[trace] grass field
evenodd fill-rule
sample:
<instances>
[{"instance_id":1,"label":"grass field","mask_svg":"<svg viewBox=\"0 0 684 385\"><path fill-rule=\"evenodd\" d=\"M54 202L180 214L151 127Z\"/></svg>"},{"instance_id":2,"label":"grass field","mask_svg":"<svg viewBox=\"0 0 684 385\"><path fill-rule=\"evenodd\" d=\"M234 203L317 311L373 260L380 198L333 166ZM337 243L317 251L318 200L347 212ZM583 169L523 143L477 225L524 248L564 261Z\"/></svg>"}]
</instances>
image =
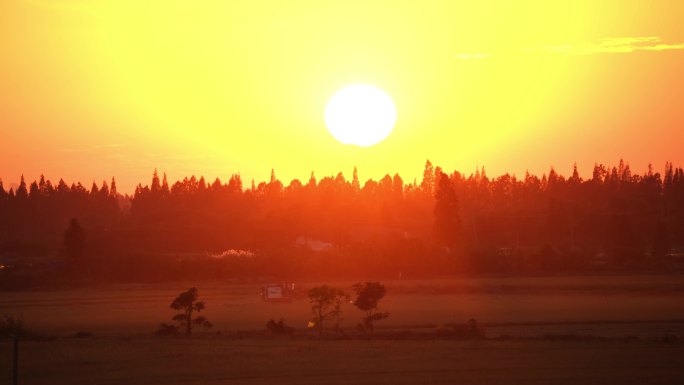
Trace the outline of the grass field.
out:
<instances>
[{"instance_id":1,"label":"grass field","mask_svg":"<svg viewBox=\"0 0 684 385\"><path fill-rule=\"evenodd\" d=\"M380 323L380 333L415 333L399 341L380 336L376 339L316 340L314 332L304 330L310 314L308 301L304 298L281 304L264 303L259 296L259 283L188 282L157 285L119 285L55 291L0 292L0 314L21 315L27 327L55 339L21 342L21 384L193 384L197 383L294 384L318 383L335 384L381 383L385 384L442 383L607 384L684 383L684 277L677 275L652 276L469 278L411 281L387 281L388 295L380 304L391 313L390 318ZM174 312L167 306L178 293L196 285L208 308L202 313L214 323L213 333L185 338L156 338L151 335L161 322L169 322ZM459 341L436 338L435 331L449 324L465 323L470 317L485 325L488 340ZM270 318L284 318L286 323L298 329L296 336L270 337L254 332L238 337L238 331L261 331ZM0 383L10 382L11 341L0 340ZM350 305L345 309L344 324L351 336L362 314ZM79 339L68 337L77 332L91 332L94 338ZM351 282L330 283L341 288L350 288ZM319 283L301 282L302 289Z\"/></svg>"},{"instance_id":2,"label":"grass field","mask_svg":"<svg viewBox=\"0 0 684 385\"><path fill-rule=\"evenodd\" d=\"M105 339L68 339L46 342L26 342L22 344L21 384L327 384L641 384L681 384L684 379L684 345L641 342L493 341L307 341L286 339L252 340L184 338L162 339ZM3 343L0 358L4 364L9 361L9 343ZM2 365L0 382L9 384L9 365Z\"/></svg>"},{"instance_id":3,"label":"grass field","mask_svg":"<svg viewBox=\"0 0 684 385\"><path fill-rule=\"evenodd\" d=\"M533 324L627 322L643 321L658 322L684 320L684 275L657 276L530 277L522 278L465 278L424 281L385 281L389 293L380 305L392 315L379 325L387 327L433 327L456 322L461 323L473 318L484 324ZM263 329L267 320L284 318L286 323L296 328L303 328L311 317L309 304L305 296L289 303L265 303L259 297L260 283L183 282L157 285L111 285L94 288L50 291L0 292L0 314L22 315L28 326L43 333L61 336L84 330L99 335L137 334L152 332L162 322L168 322L174 313L168 306L179 292L196 285L208 308L202 313L215 324L214 330L248 330ZM354 328L359 321L361 312L349 304L344 310L344 326ZM304 294L307 288L319 284L314 282L298 283ZM329 283L351 291L351 282Z\"/></svg>"}]
</instances>

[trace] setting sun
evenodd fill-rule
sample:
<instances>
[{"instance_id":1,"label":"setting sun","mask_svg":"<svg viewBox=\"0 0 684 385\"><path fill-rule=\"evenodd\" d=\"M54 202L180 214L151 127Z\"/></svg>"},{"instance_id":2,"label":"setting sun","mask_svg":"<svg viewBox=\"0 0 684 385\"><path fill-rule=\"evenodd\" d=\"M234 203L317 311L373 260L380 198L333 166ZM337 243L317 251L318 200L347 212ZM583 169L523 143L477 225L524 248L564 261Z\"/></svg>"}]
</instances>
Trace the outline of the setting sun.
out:
<instances>
[{"instance_id":1,"label":"setting sun","mask_svg":"<svg viewBox=\"0 0 684 385\"><path fill-rule=\"evenodd\" d=\"M330 384L519 383L601 384L684 383L684 27L684 1L582 0L575 1L213 0L0 0L0 373L0 384L136 383L145 384Z\"/></svg>"},{"instance_id":2,"label":"setting sun","mask_svg":"<svg viewBox=\"0 0 684 385\"><path fill-rule=\"evenodd\" d=\"M340 143L367 147L380 143L390 134L395 124L397 113L392 99L382 90L373 86L361 84L348 86L338 91L329 101L325 111L325 120L329 131Z\"/></svg>"}]
</instances>

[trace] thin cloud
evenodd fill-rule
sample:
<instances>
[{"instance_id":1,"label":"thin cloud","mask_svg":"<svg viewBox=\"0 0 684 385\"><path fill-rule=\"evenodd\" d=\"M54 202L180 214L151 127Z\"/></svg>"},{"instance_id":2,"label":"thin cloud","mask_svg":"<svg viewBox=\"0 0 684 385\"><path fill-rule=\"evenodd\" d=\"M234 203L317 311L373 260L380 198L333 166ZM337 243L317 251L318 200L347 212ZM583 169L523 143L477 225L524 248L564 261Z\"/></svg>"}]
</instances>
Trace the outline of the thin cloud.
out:
<instances>
[{"instance_id":1,"label":"thin cloud","mask_svg":"<svg viewBox=\"0 0 684 385\"><path fill-rule=\"evenodd\" d=\"M684 49L684 43L674 43L676 44L663 43L661 38L657 37L622 37L618 38L605 38L590 42L580 42L569 44L540 46L527 48L517 51L505 53L503 56L518 54L543 54L576 55L609 54L618 53L631 53L641 51L656 51L679 50ZM479 59L492 57L496 55L485 53L459 53L454 56L458 59Z\"/></svg>"},{"instance_id":2,"label":"thin cloud","mask_svg":"<svg viewBox=\"0 0 684 385\"><path fill-rule=\"evenodd\" d=\"M684 43L672 44L662 44L660 37L623 37L621 38L608 38L602 39L592 42L584 42L566 45L548 46L536 47L524 49L523 52L546 52L562 54L579 55L583 55L607 53L630 53L640 51L658 51L684 49Z\"/></svg>"}]
</instances>

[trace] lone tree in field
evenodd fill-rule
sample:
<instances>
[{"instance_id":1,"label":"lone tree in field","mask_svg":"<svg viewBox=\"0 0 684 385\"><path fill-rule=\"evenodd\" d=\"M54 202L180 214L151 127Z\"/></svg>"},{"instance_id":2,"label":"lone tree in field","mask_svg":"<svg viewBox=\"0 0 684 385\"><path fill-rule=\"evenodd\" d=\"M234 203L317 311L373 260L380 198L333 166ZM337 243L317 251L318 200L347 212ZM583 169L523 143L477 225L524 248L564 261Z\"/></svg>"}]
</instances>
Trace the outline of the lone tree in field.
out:
<instances>
[{"instance_id":1,"label":"lone tree in field","mask_svg":"<svg viewBox=\"0 0 684 385\"><path fill-rule=\"evenodd\" d=\"M363 319L365 328L366 327L372 334L374 330L374 322L384 319L389 317L389 312L380 312L378 308L378 302L386 295L386 290L384 286L378 282L365 282L355 284L353 288L357 296L353 304L363 311L364 311L366 315Z\"/></svg>"},{"instance_id":2,"label":"lone tree in field","mask_svg":"<svg viewBox=\"0 0 684 385\"><path fill-rule=\"evenodd\" d=\"M342 310L342 304L350 302L350 296L345 292L336 288L335 295L333 301L333 307L331 312L331 316L335 319L336 322L335 327L335 331L339 333L340 331L340 325Z\"/></svg>"},{"instance_id":3,"label":"lone tree in field","mask_svg":"<svg viewBox=\"0 0 684 385\"><path fill-rule=\"evenodd\" d=\"M314 316L314 320L320 336L323 332L324 321L332 318L332 313L331 308L333 305L336 289L325 285L312 288L308 291L308 295L311 305L311 309Z\"/></svg>"},{"instance_id":4,"label":"lone tree in field","mask_svg":"<svg viewBox=\"0 0 684 385\"><path fill-rule=\"evenodd\" d=\"M312 306L311 309L314 316L314 320L319 332L319 336L323 334L324 321L335 319L336 323L335 330L339 332L339 328L341 316L341 307L344 302L349 300L349 296L341 290L330 287L325 285L312 288L308 292L308 296Z\"/></svg>"},{"instance_id":5,"label":"lone tree in field","mask_svg":"<svg viewBox=\"0 0 684 385\"><path fill-rule=\"evenodd\" d=\"M189 336L192 332L193 325L201 326L207 328L212 327L212 324L203 316L199 316L193 319L193 312L199 312L206 308L203 301L197 301L198 295L197 288L193 287L188 290L180 294L170 305L171 309L182 311L175 315L172 319L180 324L180 326L185 328L185 334Z\"/></svg>"}]
</instances>

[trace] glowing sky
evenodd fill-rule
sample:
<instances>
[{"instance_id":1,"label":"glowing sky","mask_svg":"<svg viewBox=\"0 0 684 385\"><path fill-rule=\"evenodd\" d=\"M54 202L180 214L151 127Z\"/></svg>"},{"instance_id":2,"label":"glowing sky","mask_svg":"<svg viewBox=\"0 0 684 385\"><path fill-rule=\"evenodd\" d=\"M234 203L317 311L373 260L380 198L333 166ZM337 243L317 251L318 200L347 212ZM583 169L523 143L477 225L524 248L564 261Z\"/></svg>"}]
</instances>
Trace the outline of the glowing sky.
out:
<instances>
[{"instance_id":1,"label":"glowing sky","mask_svg":"<svg viewBox=\"0 0 684 385\"><path fill-rule=\"evenodd\" d=\"M659 170L667 159L684 164L684 29L681 22L684 1L583 1L569 2L529 1L311 1L1 0L0 9L0 177L7 183L16 181L22 173L32 180L44 172L48 178L89 183L116 175L121 189L130 192L137 181L148 181L155 166L174 179L193 174L226 179L236 171L246 179L267 180L271 167L286 184L293 178L307 179L312 169L319 177L343 171L348 177L356 164L362 179L398 172L409 181L420 176L426 158L448 170L470 171L485 164L490 175L547 171L551 164L567 175L575 160L585 176L595 161L614 164L623 156L639 172L651 161ZM372 83L390 94L398 107L395 131L381 144L367 148L341 145L327 132L323 116L326 102L336 90L353 83Z\"/></svg>"}]
</instances>

